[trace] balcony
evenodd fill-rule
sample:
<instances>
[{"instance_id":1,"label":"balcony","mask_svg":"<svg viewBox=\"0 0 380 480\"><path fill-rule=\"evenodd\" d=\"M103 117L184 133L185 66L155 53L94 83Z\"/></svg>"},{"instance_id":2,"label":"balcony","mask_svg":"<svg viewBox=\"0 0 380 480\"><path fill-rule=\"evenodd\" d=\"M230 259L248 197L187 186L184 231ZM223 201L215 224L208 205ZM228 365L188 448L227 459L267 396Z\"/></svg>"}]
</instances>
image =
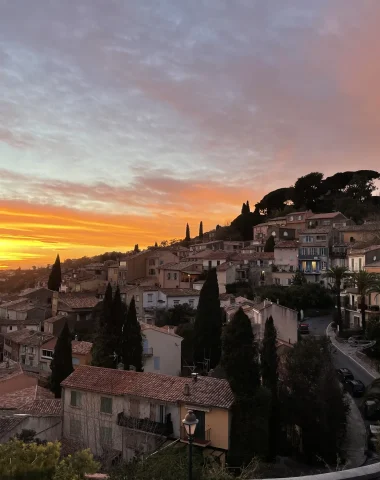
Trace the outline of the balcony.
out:
<instances>
[{"instance_id":1,"label":"balcony","mask_svg":"<svg viewBox=\"0 0 380 480\"><path fill-rule=\"evenodd\" d=\"M138 430L149 433L153 435L169 436L173 434L173 425L170 419L165 423L158 422L151 420L147 418L142 419L130 416L125 415L123 411L117 415L117 425L131 429Z\"/></svg>"},{"instance_id":2,"label":"balcony","mask_svg":"<svg viewBox=\"0 0 380 480\"><path fill-rule=\"evenodd\" d=\"M308 254L299 254L298 257L299 260L321 260L322 257L320 255Z\"/></svg>"},{"instance_id":3,"label":"balcony","mask_svg":"<svg viewBox=\"0 0 380 480\"><path fill-rule=\"evenodd\" d=\"M318 275L324 272L321 272L323 271L317 270L306 269L304 270L300 269L300 271L306 275L312 274L314 275Z\"/></svg>"},{"instance_id":4,"label":"balcony","mask_svg":"<svg viewBox=\"0 0 380 480\"><path fill-rule=\"evenodd\" d=\"M143 349L143 355L144 357L148 357L153 356L153 347L148 347Z\"/></svg>"},{"instance_id":5,"label":"balcony","mask_svg":"<svg viewBox=\"0 0 380 480\"><path fill-rule=\"evenodd\" d=\"M197 431L194 437L193 444L197 446L204 447L208 447L211 443L211 427L200 434ZM188 437L184 427L182 425L181 427L180 434L180 438L181 442L186 443L188 443Z\"/></svg>"}]
</instances>

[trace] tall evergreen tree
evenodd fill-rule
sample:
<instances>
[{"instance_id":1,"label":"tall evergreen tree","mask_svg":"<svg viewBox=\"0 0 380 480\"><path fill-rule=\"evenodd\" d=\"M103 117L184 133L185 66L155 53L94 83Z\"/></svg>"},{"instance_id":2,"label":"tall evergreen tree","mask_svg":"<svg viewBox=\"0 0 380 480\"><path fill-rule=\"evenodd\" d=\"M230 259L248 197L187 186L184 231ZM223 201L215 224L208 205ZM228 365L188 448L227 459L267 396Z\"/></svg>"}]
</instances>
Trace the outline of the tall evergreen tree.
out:
<instances>
[{"instance_id":1,"label":"tall evergreen tree","mask_svg":"<svg viewBox=\"0 0 380 480\"><path fill-rule=\"evenodd\" d=\"M199 227L199 236L201 240L203 237L203 221L201 221Z\"/></svg>"},{"instance_id":2,"label":"tall evergreen tree","mask_svg":"<svg viewBox=\"0 0 380 480\"><path fill-rule=\"evenodd\" d=\"M156 240L154 247L155 246L156 249L158 246L158 244Z\"/></svg>"},{"instance_id":3,"label":"tall evergreen tree","mask_svg":"<svg viewBox=\"0 0 380 480\"><path fill-rule=\"evenodd\" d=\"M119 287L117 287L112 303L111 310L111 331L105 333L112 334L112 342L115 347L115 352L118 358L122 355L121 339L123 327L127 313L127 309L125 304L122 301Z\"/></svg>"},{"instance_id":4,"label":"tall evergreen tree","mask_svg":"<svg viewBox=\"0 0 380 480\"><path fill-rule=\"evenodd\" d=\"M269 454L270 460L275 457L277 448L278 428L279 423L278 418L278 361L276 341L277 343L277 332L271 315L266 321L265 325L264 336L261 351L261 364L262 380L263 386L267 388L271 393L272 397L271 408L271 412L269 420Z\"/></svg>"},{"instance_id":5,"label":"tall evergreen tree","mask_svg":"<svg viewBox=\"0 0 380 480\"><path fill-rule=\"evenodd\" d=\"M189 241L191 240L190 233L190 228L188 222L186 225L186 232L185 241Z\"/></svg>"},{"instance_id":6,"label":"tall evergreen tree","mask_svg":"<svg viewBox=\"0 0 380 480\"><path fill-rule=\"evenodd\" d=\"M264 252L274 252L275 243L275 239L274 239L273 235L270 235L266 241L265 245L264 246Z\"/></svg>"},{"instance_id":7,"label":"tall evergreen tree","mask_svg":"<svg viewBox=\"0 0 380 480\"><path fill-rule=\"evenodd\" d=\"M219 363L221 352L221 342L222 322L219 295L219 290L217 278L216 269L214 268L209 271L205 282L201 290L196 315L194 326L194 358L197 363L203 363L205 359L209 359L209 367L214 368Z\"/></svg>"},{"instance_id":8,"label":"tall evergreen tree","mask_svg":"<svg viewBox=\"0 0 380 480\"><path fill-rule=\"evenodd\" d=\"M241 211L241 215L242 213L243 215L250 212L249 211L249 210L246 204L247 203L243 203Z\"/></svg>"},{"instance_id":9,"label":"tall evergreen tree","mask_svg":"<svg viewBox=\"0 0 380 480\"><path fill-rule=\"evenodd\" d=\"M221 364L224 369L232 390L236 396L241 396L245 395L252 396L260 384L260 373L258 347L255 341L250 320L240 307L231 320L225 327L222 342L222 351Z\"/></svg>"},{"instance_id":10,"label":"tall evergreen tree","mask_svg":"<svg viewBox=\"0 0 380 480\"><path fill-rule=\"evenodd\" d=\"M247 213L250 213L251 212L250 207L249 201L247 199L246 206Z\"/></svg>"},{"instance_id":11,"label":"tall evergreen tree","mask_svg":"<svg viewBox=\"0 0 380 480\"><path fill-rule=\"evenodd\" d=\"M102 307L100 310L99 316L96 320L96 331L93 343L92 352L92 365L95 366L109 368L115 368L116 364L116 361L113 356L115 352L115 345L113 331L112 313L113 303L113 297L112 288L109 282L106 290L104 299L102 303Z\"/></svg>"},{"instance_id":12,"label":"tall evergreen tree","mask_svg":"<svg viewBox=\"0 0 380 480\"><path fill-rule=\"evenodd\" d=\"M137 371L143 371L143 359L142 361L143 350L142 337L140 323L138 323L134 296L132 297L124 323L122 334L122 356L125 370L129 370L130 366L134 366Z\"/></svg>"},{"instance_id":13,"label":"tall evergreen tree","mask_svg":"<svg viewBox=\"0 0 380 480\"><path fill-rule=\"evenodd\" d=\"M52 372L50 379L50 389L55 394L55 398L61 398L61 382L67 378L73 371L72 357L71 334L67 322L66 322L57 340L53 356L50 367Z\"/></svg>"},{"instance_id":14,"label":"tall evergreen tree","mask_svg":"<svg viewBox=\"0 0 380 480\"><path fill-rule=\"evenodd\" d=\"M59 291L62 281L62 280L60 258L58 254L49 276L48 283L48 288L51 290L55 291Z\"/></svg>"}]
</instances>

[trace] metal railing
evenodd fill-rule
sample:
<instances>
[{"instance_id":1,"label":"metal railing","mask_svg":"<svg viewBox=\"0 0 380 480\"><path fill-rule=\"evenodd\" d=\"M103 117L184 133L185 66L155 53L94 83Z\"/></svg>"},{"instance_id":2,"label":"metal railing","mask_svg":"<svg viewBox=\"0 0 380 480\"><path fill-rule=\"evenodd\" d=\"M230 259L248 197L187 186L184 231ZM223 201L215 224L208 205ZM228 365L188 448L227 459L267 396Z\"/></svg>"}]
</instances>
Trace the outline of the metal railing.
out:
<instances>
[{"instance_id":1,"label":"metal railing","mask_svg":"<svg viewBox=\"0 0 380 480\"><path fill-rule=\"evenodd\" d=\"M153 356L153 347L148 347L143 349L143 356Z\"/></svg>"},{"instance_id":2,"label":"metal railing","mask_svg":"<svg viewBox=\"0 0 380 480\"><path fill-rule=\"evenodd\" d=\"M173 434L173 425L171 421L165 423L157 422L148 418L142 419L130 416L125 415L123 411L117 415L117 425L131 429L143 431L149 433L153 435L158 435L169 436Z\"/></svg>"},{"instance_id":3,"label":"metal railing","mask_svg":"<svg viewBox=\"0 0 380 480\"><path fill-rule=\"evenodd\" d=\"M211 427L200 434L196 432L193 440L194 444L202 446L208 446L211 442ZM181 425L180 435L181 441L188 442L188 436L184 427L182 426Z\"/></svg>"}]
</instances>

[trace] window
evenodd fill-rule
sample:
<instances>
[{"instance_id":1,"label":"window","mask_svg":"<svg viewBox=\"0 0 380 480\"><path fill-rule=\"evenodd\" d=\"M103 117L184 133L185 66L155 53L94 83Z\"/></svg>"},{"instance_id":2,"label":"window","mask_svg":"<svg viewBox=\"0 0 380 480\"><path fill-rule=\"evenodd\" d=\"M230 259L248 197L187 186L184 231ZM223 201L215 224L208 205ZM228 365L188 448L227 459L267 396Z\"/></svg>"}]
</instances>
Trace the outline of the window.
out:
<instances>
[{"instance_id":1,"label":"window","mask_svg":"<svg viewBox=\"0 0 380 480\"><path fill-rule=\"evenodd\" d=\"M302 220L302 215L299 215L298 218L298 220Z\"/></svg>"},{"instance_id":2,"label":"window","mask_svg":"<svg viewBox=\"0 0 380 480\"><path fill-rule=\"evenodd\" d=\"M292 279L287 279L287 284L290 285L292 284Z\"/></svg>"},{"instance_id":3,"label":"window","mask_svg":"<svg viewBox=\"0 0 380 480\"><path fill-rule=\"evenodd\" d=\"M293 215L292 217L291 215L289 218L290 221L293 221L294 219Z\"/></svg>"},{"instance_id":4,"label":"window","mask_svg":"<svg viewBox=\"0 0 380 480\"><path fill-rule=\"evenodd\" d=\"M148 298L148 302L151 303L153 302L153 294L149 293L147 296Z\"/></svg>"},{"instance_id":5,"label":"window","mask_svg":"<svg viewBox=\"0 0 380 480\"><path fill-rule=\"evenodd\" d=\"M307 249L308 248L300 248L300 255L306 255L308 254Z\"/></svg>"},{"instance_id":6,"label":"window","mask_svg":"<svg viewBox=\"0 0 380 480\"><path fill-rule=\"evenodd\" d=\"M176 305L180 304L180 300L175 300L174 299L173 304Z\"/></svg>"},{"instance_id":7,"label":"window","mask_svg":"<svg viewBox=\"0 0 380 480\"><path fill-rule=\"evenodd\" d=\"M327 264L326 262L322 262L322 270L326 270Z\"/></svg>"},{"instance_id":8,"label":"window","mask_svg":"<svg viewBox=\"0 0 380 480\"><path fill-rule=\"evenodd\" d=\"M80 360L77 358L76 357L72 357L72 361L73 365L78 365L80 364Z\"/></svg>"},{"instance_id":9,"label":"window","mask_svg":"<svg viewBox=\"0 0 380 480\"><path fill-rule=\"evenodd\" d=\"M317 249L315 248L310 248L310 255L317 255Z\"/></svg>"},{"instance_id":10,"label":"window","mask_svg":"<svg viewBox=\"0 0 380 480\"><path fill-rule=\"evenodd\" d=\"M149 266L154 266L155 264L155 259L150 259L149 262Z\"/></svg>"},{"instance_id":11,"label":"window","mask_svg":"<svg viewBox=\"0 0 380 480\"><path fill-rule=\"evenodd\" d=\"M351 271L354 271L355 270L354 265L354 259L351 259Z\"/></svg>"},{"instance_id":12,"label":"window","mask_svg":"<svg viewBox=\"0 0 380 480\"><path fill-rule=\"evenodd\" d=\"M326 226L330 225L331 221L330 223L330 220L323 220L322 223L322 225Z\"/></svg>"},{"instance_id":13,"label":"window","mask_svg":"<svg viewBox=\"0 0 380 480\"><path fill-rule=\"evenodd\" d=\"M174 272L173 276L174 280L177 280L177 272Z\"/></svg>"},{"instance_id":14,"label":"window","mask_svg":"<svg viewBox=\"0 0 380 480\"><path fill-rule=\"evenodd\" d=\"M52 358L53 356L53 351L49 350L42 350L42 357Z\"/></svg>"},{"instance_id":15,"label":"window","mask_svg":"<svg viewBox=\"0 0 380 480\"><path fill-rule=\"evenodd\" d=\"M112 427L108 427L100 426L100 431L99 429L100 435L100 441L101 445L111 447L112 445Z\"/></svg>"},{"instance_id":16,"label":"window","mask_svg":"<svg viewBox=\"0 0 380 480\"><path fill-rule=\"evenodd\" d=\"M79 419L73 418L71 416L70 421L70 435L74 437L81 437L81 423Z\"/></svg>"},{"instance_id":17,"label":"window","mask_svg":"<svg viewBox=\"0 0 380 480\"><path fill-rule=\"evenodd\" d=\"M149 275L155 275L156 272L155 269L149 269Z\"/></svg>"},{"instance_id":18,"label":"window","mask_svg":"<svg viewBox=\"0 0 380 480\"><path fill-rule=\"evenodd\" d=\"M217 260L217 266L221 265L220 264L220 260Z\"/></svg>"},{"instance_id":19,"label":"window","mask_svg":"<svg viewBox=\"0 0 380 480\"><path fill-rule=\"evenodd\" d=\"M167 274L167 279L170 280L171 278L171 274L169 271Z\"/></svg>"},{"instance_id":20,"label":"window","mask_svg":"<svg viewBox=\"0 0 380 480\"><path fill-rule=\"evenodd\" d=\"M160 370L160 357L154 357L154 370Z\"/></svg>"},{"instance_id":21,"label":"window","mask_svg":"<svg viewBox=\"0 0 380 480\"><path fill-rule=\"evenodd\" d=\"M10 326L9 329L9 331L12 331L12 328L14 327Z\"/></svg>"},{"instance_id":22,"label":"window","mask_svg":"<svg viewBox=\"0 0 380 480\"><path fill-rule=\"evenodd\" d=\"M312 243L314 240L312 236L305 236L304 239L305 243Z\"/></svg>"},{"instance_id":23,"label":"window","mask_svg":"<svg viewBox=\"0 0 380 480\"><path fill-rule=\"evenodd\" d=\"M135 297L135 301L138 302L139 302L139 295L136 295Z\"/></svg>"},{"instance_id":24,"label":"window","mask_svg":"<svg viewBox=\"0 0 380 480\"><path fill-rule=\"evenodd\" d=\"M80 407L81 405L81 393L77 391L72 390L71 393L71 406L76 407Z\"/></svg>"},{"instance_id":25,"label":"window","mask_svg":"<svg viewBox=\"0 0 380 480\"><path fill-rule=\"evenodd\" d=\"M135 418L139 418L139 409L140 405L139 400L135 399L130 399L130 416Z\"/></svg>"},{"instance_id":26,"label":"window","mask_svg":"<svg viewBox=\"0 0 380 480\"><path fill-rule=\"evenodd\" d=\"M362 258L359 258L359 270L362 270Z\"/></svg>"},{"instance_id":27,"label":"window","mask_svg":"<svg viewBox=\"0 0 380 480\"><path fill-rule=\"evenodd\" d=\"M30 354L34 354L34 347L29 347L29 352Z\"/></svg>"},{"instance_id":28,"label":"window","mask_svg":"<svg viewBox=\"0 0 380 480\"><path fill-rule=\"evenodd\" d=\"M192 307L194 306L194 299L189 299L189 306Z\"/></svg>"},{"instance_id":29,"label":"window","mask_svg":"<svg viewBox=\"0 0 380 480\"><path fill-rule=\"evenodd\" d=\"M274 284L276 285L280 285L280 279L279 278L275 278L274 280Z\"/></svg>"},{"instance_id":30,"label":"window","mask_svg":"<svg viewBox=\"0 0 380 480\"><path fill-rule=\"evenodd\" d=\"M100 410L102 413L112 414L112 398L106 397L101 397L101 401Z\"/></svg>"},{"instance_id":31,"label":"window","mask_svg":"<svg viewBox=\"0 0 380 480\"><path fill-rule=\"evenodd\" d=\"M165 405L160 405L159 408L159 422L161 423L165 423L166 409Z\"/></svg>"},{"instance_id":32,"label":"window","mask_svg":"<svg viewBox=\"0 0 380 480\"><path fill-rule=\"evenodd\" d=\"M326 241L326 236L324 235L317 235L316 237L316 241Z\"/></svg>"}]
</instances>

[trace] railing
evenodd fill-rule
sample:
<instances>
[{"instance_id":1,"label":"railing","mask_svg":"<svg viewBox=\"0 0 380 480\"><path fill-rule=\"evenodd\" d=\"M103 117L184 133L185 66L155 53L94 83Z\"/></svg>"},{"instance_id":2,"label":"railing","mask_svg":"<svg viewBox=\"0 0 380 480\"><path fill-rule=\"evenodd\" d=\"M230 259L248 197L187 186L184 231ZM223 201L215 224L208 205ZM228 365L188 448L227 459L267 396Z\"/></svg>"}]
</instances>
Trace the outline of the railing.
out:
<instances>
[{"instance_id":1,"label":"railing","mask_svg":"<svg viewBox=\"0 0 380 480\"><path fill-rule=\"evenodd\" d=\"M299 254L298 257L301 260L319 260L321 259L321 255L317 254Z\"/></svg>"},{"instance_id":2,"label":"railing","mask_svg":"<svg viewBox=\"0 0 380 480\"><path fill-rule=\"evenodd\" d=\"M205 430L203 435L196 432L196 433L192 442L196 445L205 447L211 444L211 428L210 428L206 430ZM184 427L182 425L181 427L180 434L180 438L182 442L184 442L188 443L188 436Z\"/></svg>"},{"instance_id":3,"label":"railing","mask_svg":"<svg viewBox=\"0 0 380 480\"><path fill-rule=\"evenodd\" d=\"M148 347L143 349L143 356L153 356L153 347Z\"/></svg>"},{"instance_id":4,"label":"railing","mask_svg":"<svg viewBox=\"0 0 380 480\"><path fill-rule=\"evenodd\" d=\"M315 270L307 269L303 270L301 269L300 271L305 274L320 274L323 273L319 270Z\"/></svg>"},{"instance_id":5,"label":"railing","mask_svg":"<svg viewBox=\"0 0 380 480\"><path fill-rule=\"evenodd\" d=\"M123 411L117 415L117 425L131 429L135 430L139 430L150 433L153 435L158 435L169 436L173 434L173 425L171 421L164 423L154 421L147 418L142 419L130 416L125 415Z\"/></svg>"}]
</instances>

